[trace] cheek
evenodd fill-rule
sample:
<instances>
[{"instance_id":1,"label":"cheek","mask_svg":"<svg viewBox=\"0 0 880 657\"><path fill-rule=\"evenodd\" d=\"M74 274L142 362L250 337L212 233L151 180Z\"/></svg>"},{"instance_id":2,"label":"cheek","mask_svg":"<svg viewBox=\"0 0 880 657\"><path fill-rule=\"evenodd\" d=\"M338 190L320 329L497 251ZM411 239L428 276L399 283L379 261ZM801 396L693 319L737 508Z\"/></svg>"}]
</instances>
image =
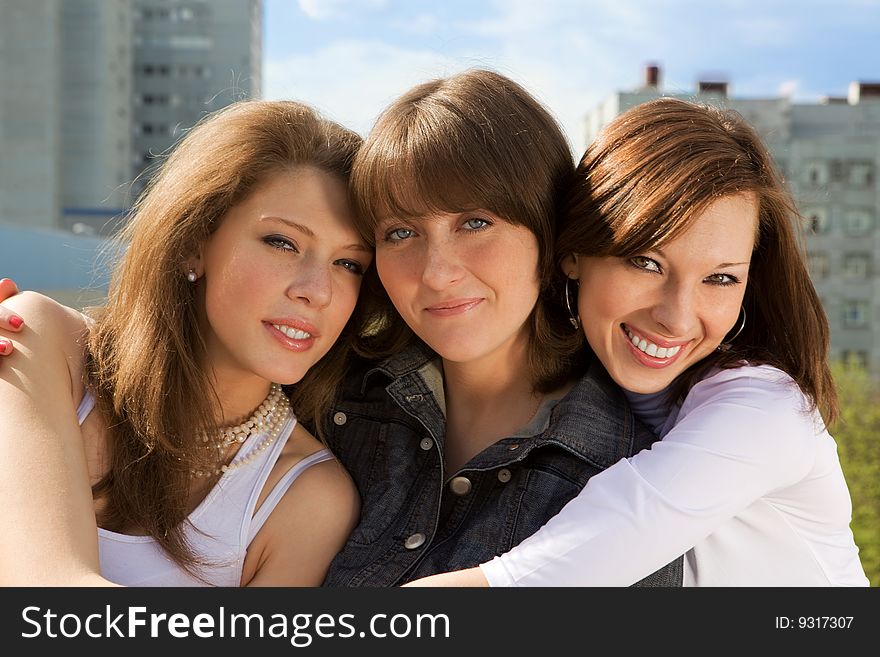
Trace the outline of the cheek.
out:
<instances>
[{"instance_id":1,"label":"cheek","mask_svg":"<svg viewBox=\"0 0 880 657\"><path fill-rule=\"evenodd\" d=\"M380 249L377 252L374 264L381 282L383 286L393 299L401 290L406 288L412 276L406 271L408 270L407 259L399 253L390 253Z\"/></svg>"}]
</instances>

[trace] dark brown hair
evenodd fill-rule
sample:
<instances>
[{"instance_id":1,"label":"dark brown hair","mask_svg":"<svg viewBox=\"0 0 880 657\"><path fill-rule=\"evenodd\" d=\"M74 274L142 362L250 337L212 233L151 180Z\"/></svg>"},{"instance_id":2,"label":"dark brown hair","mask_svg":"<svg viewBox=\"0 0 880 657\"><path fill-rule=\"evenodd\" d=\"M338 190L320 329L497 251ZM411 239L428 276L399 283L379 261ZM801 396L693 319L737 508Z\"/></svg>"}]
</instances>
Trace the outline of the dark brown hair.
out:
<instances>
[{"instance_id":1,"label":"dark brown hair","mask_svg":"<svg viewBox=\"0 0 880 657\"><path fill-rule=\"evenodd\" d=\"M553 389L570 376L571 362L583 338L571 330L560 307L554 253L559 193L575 168L569 146L557 122L536 99L514 81L489 70L476 69L418 85L393 102L379 117L354 162L351 187L363 238L374 245L376 226L386 217L415 217L435 212L457 213L480 209L488 210L512 224L526 227L538 238L540 295L529 321L529 369L535 389ZM374 358L391 354L417 339L396 312L374 273L366 281L365 295L378 300L380 317L371 340L361 350Z\"/></svg>"},{"instance_id":2,"label":"dark brown hair","mask_svg":"<svg viewBox=\"0 0 880 657\"><path fill-rule=\"evenodd\" d=\"M137 203L130 220L119 237L125 251L113 272L106 305L92 312L96 321L89 334L86 368L102 414L108 423L109 472L93 487L93 495L107 499L101 518L102 526L119 531L138 527L157 540L175 561L189 570L201 562L184 540L183 530L191 485L190 470L202 466L195 448L198 432L217 426L217 399L200 359L205 347L200 334L195 289L183 276L183 262L203 245L229 209L244 200L268 175L307 164L347 180L361 137L343 127L321 118L311 108L292 101L241 101L206 117L177 144ZM342 376L345 357L359 320L358 310L334 346L293 389L291 400L300 420L314 420L323 416Z\"/></svg>"},{"instance_id":3,"label":"dark brown hair","mask_svg":"<svg viewBox=\"0 0 880 657\"><path fill-rule=\"evenodd\" d=\"M679 400L707 369L713 366L734 367L743 361L773 365L789 374L831 423L837 416L837 398L828 363L829 331L827 319L807 271L803 251L800 215L760 137L737 112L663 97L632 108L614 119L588 148L578 166L564 206L557 258L569 255L632 257L676 238L716 199L736 194L753 192L759 203L758 232L743 303L747 316L746 325L727 352L716 352L684 372L673 388L673 397Z\"/></svg>"}]
</instances>

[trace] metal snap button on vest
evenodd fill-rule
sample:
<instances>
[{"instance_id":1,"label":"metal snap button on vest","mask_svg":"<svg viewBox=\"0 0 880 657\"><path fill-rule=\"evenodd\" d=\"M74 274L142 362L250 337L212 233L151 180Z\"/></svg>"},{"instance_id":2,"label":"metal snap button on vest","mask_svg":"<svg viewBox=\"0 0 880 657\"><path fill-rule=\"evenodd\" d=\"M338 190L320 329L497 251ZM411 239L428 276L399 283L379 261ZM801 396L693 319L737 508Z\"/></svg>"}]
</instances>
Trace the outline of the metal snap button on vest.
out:
<instances>
[{"instance_id":1,"label":"metal snap button on vest","mask_svg":"<svg viewBox=\"0 0 880 657\"><path fill-rule=\"evenodd\" d=\"M412 402L416 402L424 400L423 399L423 395L419 394L414 394L416 395L409 395L405 397L406 401Z\"/></svg>"},{"instance_id":2,"label":"metal snap button on vest","mask_svg":"<svg viewBox=\"0 0 880 657\"><path fill-rule=\"evenodd\" d=\"M430 450L433 446L433 440L430 438L423 438L420 442L420 448L426 451Z\"/></svg>"},{"instance_id":3,"label":"metal snap button on vest","mask_svg":"<svg viewBox=\"0 0 880 657\"><path fill-rule=\"evenodd\" d=\"M519 448L519 444L513 444L508 447L509 452L510 451L514 451L518 449Z\"/></svg>"},{"instance_id":4,"label":"metal snap button on vest","mask_svg":"<svg viewBox=\"0 0 880 657\"><path fill-rule=\"evenodd\" d=\"M404 544L405 548L412 550L417 548L424 544L426 538L423 533L414 533L405 540Z\"/></svg>"},{"instance_id":5,"label":"metal snap button on vest","mask_svg":"<svg viewBox=\"0 0 880 657\"><path fill-rule=\"evenodd\" d=\"M455 476L449 483L450 490L455 494L459 496L465 496L471 491L472 485L471 481L467 477L461 476Z\"/></svg>"},{"instance_id":6,"label":"metal snap button on vest","mask_svg":"<svg viewBox=\"0 0 880 657\"><path fill-rule=\"evenodd\" d=\"M498 480L503 483L507 483L511 478L511 471L505 468L503 468L498 471L497 476Z\"/></svg>"},{"instance_id":7,"label":"metal snap button on vest","mask_svg":"<svg viewBox=\"0 0 880 657\"><path fill-rule=\"evenodd\" d=\"M345 413L341 412L336 412L333 417L333 421L336 425L340 426L344 425L347 421L347 417Z\"/></svg>"}]
</instances>

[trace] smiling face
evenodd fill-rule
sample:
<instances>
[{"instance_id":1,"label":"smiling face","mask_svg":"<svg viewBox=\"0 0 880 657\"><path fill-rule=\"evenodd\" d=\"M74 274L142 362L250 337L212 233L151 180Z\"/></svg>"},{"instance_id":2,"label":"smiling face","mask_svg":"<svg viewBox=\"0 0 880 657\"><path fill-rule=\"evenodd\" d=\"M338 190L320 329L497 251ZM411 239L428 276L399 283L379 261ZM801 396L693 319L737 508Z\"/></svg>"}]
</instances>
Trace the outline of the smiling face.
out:
<instances>
[{"instance_id":1,"label":"smiling face","mask_svg":"<svg viewBox=\"0 0 880 657\"><path fill-rule=\"evenodd\" d=\"M356 233L344 181L315 167L303 166L271 175L240 203L225 214L192 266L199 276L200 296L203 302L202 331L206 343L208 363L218 379L252 377L286 384L295 383L328 351L343 329L355 306L363 272L372 260L372 254Z\"/></svg>"},{"instance_id":2,"label":"smiling face","mask_svg":"<svg viewBox=\"0 0 880 657\"><path fill-rule=\"evenodd\" d=\"M523 344L527 337L526 322L538 299L538 241L529 229L507 222L487 211L480 210L466 213L441 213L415 219L381 221L376 230L376 261L378 274L395 307L408 325L425 343L446 360L460 363L471 362L495 355L508 354L514 344Z\"/></svg>"},{"instance_id":3,"label":"smiling face","mask_svg":"<svg viewBox=\"0 0 880 657\"><path fill-rule=\"evenodd\" d=\"M682 372L714 351L737 322L747 282L749 266L757 232L758 204L754 194L741 194L722 198L714 202L679 236L663 245L633 257L579 257L566 259L563 266L568 275L579 279L578 308L588 342L611 376L623 389L639 393L662 391Z\"/></svg>"}]
</instances>

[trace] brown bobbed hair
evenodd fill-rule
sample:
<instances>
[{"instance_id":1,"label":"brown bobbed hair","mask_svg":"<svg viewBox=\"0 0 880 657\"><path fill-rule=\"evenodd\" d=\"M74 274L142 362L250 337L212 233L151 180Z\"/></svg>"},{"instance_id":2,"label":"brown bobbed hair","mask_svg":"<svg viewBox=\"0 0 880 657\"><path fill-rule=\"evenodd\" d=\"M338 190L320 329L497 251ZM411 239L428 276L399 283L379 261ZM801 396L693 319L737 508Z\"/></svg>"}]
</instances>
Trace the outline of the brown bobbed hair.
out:
<instances>
[{"instance_id":1,"label":"brown bobbed hair","mask_svg":"<svg viewBox=\"0 0 880 657\"><path fill-rule=\"evenodd\" d=\"M579 354L582 337L569 326L557 295L559 276L554 253L560 193L574 169L570 148L556 120L531 94L509 78L486 69L474 69L417 85L389 105L378 118L355 159L350 186L363 240L375 245L376 226L389 217L410 218L443 212L456 213L486 209L512 224L526 227L538 238L540 295L528 321L529 336L528 367L535 389L544 391L553 389L571 376L572 361ZM360 345L360 353L375 358L387 356L418 340L393 307L373 268L365 282L365 295L377 303L378 320L368 340Z\"/></svg>"},{"instance_id":2,"label":"brown bobbed hair","mask_svg":"<svg viewBox=\"0 0 880 657\"><path fill-rule=\"evenodd\" d=\"M802 221L795 204L760 137L737 112L669 98L662 98L636 106L613 119L589 147L577 168L564 205L557 260L574 253L590 257L632 257L677 238L713 202L724 196L752 192L759 202L759 226L743 303L748 318L743 329L725 352L716 352L683 373L672 387L672 401L680 400L701 375L713 366L734 367L744 361L774 365L790 375L830 424L838 416L837 398L828 363L829 329L825 314L808 273L803 253Z\"/></svg>"},{"instance_id":3,"label":"brown bobbed hair","mask_svg":"<svg viewBox=\"0 0 880 657\"><path fill-rule=\"evenodd\" d=\"M93 494L107 501L101 516L102 526L119 531L138 527L157 540L175 561L192 572L202 562L182 537L182 523L186 521L192 469L215 468L217 463L203 463L196 441L200 431L217 429L219 405L207 372L201 367L204 343L200 334L195 287L185 279L184 261L199 251L230 208L243 200L271 174L309 164L347 182L354 156L362 140L357 134L319 116L314 110L295 101L238 101L204 118L175 146L134 207L128 223L119 236L121 259L113 270L106 305L91 312L95 320L88 337L86 368L102 415L107 419L110 459L108 474L93 487ZM289 393L299 420L306 421L322 418L343 375L345 357L362 316L358 308L335 345Z\"/></svg>"}]
</instances>

